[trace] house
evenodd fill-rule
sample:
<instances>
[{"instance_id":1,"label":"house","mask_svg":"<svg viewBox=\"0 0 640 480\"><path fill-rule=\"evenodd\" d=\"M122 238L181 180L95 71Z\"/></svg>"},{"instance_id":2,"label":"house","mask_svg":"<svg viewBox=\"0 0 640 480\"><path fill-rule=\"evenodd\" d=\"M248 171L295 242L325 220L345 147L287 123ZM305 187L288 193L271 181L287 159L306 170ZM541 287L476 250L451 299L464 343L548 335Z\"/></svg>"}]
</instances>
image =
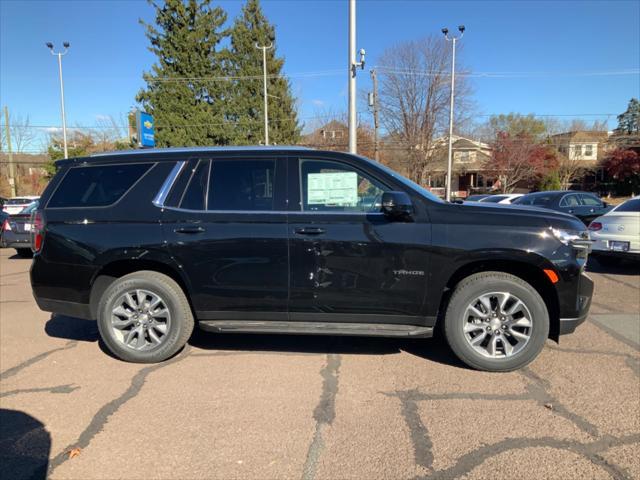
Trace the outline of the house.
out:
<instances>
[{"instance_id":1,"label":"house","mask_svg":"<svg viewBox=\"0 0 640 480\"><path fill-rule=\"evenodd\" d=\"M336 120L332 120L316 129L307 135L303 135L300 143L304 145L310 145L316 147L314 148L337 150L348 150L348 128L346 124Z\"/></svg>"},{"instance_id":2,"label":"house","mask_svg":"<svg viewBox=\"0 0 640 480\"><path fill-rule=\"evenodd\" d=\"M608 132L604 131L571 131L569 132L561 133L550 137L551 142L560 154L564 156L571 161L575 161L584 162L585 168L593 168L604 156L606 152L606 147L609 136Z\"/></svg>"},{"instance_id":3,"label":"house","mask_svg":"<svg viewBox=\"0 0 640 480\"><path fill-rule=\"evenodd\" d=\"M453 172L451 185L452 197L464 197L474 191L489 191L496 180L486 172L485 165L490 158L493 150L489 144L460 136L453 135L452 140L452 166ZM431 173L426 180L426 187L439 195L444 195L448 158L448 136L444 136L435 140L431 149Z\"/></svg>"}]
</instances>

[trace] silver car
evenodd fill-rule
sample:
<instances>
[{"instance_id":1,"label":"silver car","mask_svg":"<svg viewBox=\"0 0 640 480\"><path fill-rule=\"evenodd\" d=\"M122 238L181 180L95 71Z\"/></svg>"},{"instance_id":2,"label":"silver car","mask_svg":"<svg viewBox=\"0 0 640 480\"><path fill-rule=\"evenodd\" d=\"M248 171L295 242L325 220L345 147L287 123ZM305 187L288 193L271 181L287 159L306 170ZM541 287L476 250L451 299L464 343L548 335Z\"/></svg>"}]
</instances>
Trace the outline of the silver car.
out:
<instances>
[{"instance_id":1,"label":"silver car","mask_svg":"<svg viewBox=\"0 0 640 480\"><path fill-rule=\"evenodd\" d=\"M591 238L594 242L592 246L592 254L602 265L609 265L617 263L622 259L640 259L640 196L636 196L619 205L604 215L597 217L590 223L589 228Z\"/></svg>"}]
</instances>

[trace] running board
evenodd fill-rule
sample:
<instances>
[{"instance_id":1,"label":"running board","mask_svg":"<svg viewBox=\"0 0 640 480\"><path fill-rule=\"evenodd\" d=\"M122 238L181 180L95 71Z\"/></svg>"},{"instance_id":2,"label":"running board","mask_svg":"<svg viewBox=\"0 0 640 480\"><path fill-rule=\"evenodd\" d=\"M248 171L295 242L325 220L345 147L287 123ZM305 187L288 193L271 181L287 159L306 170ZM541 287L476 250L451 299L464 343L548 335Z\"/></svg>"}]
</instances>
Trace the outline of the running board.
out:
<instances>
[{"instance_id":1,"label":"running board","mask_svg":"<svg viewBox=\"0 0 640 480\"><path fill-rule=\"evenodd\" d=\"M358 336L402 337L421 338L430 338L433 334L433 328L413 325L389 324L354 323L310 322L286 321L223 320L198 321L200 328L204 330L219 333L263 333L333 335Z\"/></svg>"}]
</instances>

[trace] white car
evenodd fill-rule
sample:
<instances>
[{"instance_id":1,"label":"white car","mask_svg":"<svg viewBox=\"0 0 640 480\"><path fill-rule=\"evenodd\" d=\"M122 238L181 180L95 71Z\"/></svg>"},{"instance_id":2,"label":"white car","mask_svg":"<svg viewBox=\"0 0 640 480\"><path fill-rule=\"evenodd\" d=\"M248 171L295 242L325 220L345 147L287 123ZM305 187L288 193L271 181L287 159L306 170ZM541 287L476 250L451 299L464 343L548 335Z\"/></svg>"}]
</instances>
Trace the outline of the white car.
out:
<instances>
[{"instance_id":1,"label":"white car","mask_svg":"<svg viewBox=\"0 0 640 480\"><path fill-rule=\"evenodd\" d=\"M617 263L621 259L625 258L632 259L640 259L640 196L636 196L617 206L606 214L596 218L589 225L590 236L593 241L591 256L596 258L598 262L604 265Z\"/></svg>"},{"instance_id":2,"label":"white car","mask_svg":"<svg viewBox=\"0 0 640 480\"><path fill-rule=\"evenodd\" d=\"M11 215L18 213L31 204L40 198L37 196L22 196L20 197L14 197L9 199L5 202L3 207L3 211Z\"/></svg>"},{"instance_id":3,"label":"white car","mask_svg":"<svg viewBox=\"0 0 640 480\"><path fill-rule=\"evenodd\" d=\"M480 199L479 202L507 204L511 203L516 199L524 195L523 194L511 193L509 194L499 194L491 195L487 197Z\"/></svg>"}]
</instances>

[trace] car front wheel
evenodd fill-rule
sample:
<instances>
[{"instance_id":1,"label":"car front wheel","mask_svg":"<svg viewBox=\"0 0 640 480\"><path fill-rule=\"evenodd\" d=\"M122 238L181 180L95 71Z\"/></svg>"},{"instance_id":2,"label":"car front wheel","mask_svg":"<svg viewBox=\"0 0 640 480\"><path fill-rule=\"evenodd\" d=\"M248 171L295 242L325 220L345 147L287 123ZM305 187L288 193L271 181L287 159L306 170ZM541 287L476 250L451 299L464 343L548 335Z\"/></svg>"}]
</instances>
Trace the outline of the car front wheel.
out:
<instances>
[{"instance_id":1,"label":"car front wheel","mask_svg":"<svg viewBox=\"0 0 640 480\"><path fill-rule=\"evenodd\" d=\"M549 332L549 315L544 301L535 289L521 278L502 272L483 272L469 276L459 283L452 296L446 313L444 328L445 336L454 353L466 364L476 369L490 371L511 371L523 367L535 359L542 349Z\"/></svg>"},{"instance_id":2,"label":"car front wheel","mask_svg":"<svg viewBox=\"0 0 640 480\"><path fill-rule=\"evenodd\" d=\"M141 363L155 363L169 358L185 345L194 328L194 319L189 303L181 287L171 277L152 271L141 271L123 276L112 283L103 294L98 307L98 326L101 337L110 352L122 360Z\"/></svg>"}]
</instances>

